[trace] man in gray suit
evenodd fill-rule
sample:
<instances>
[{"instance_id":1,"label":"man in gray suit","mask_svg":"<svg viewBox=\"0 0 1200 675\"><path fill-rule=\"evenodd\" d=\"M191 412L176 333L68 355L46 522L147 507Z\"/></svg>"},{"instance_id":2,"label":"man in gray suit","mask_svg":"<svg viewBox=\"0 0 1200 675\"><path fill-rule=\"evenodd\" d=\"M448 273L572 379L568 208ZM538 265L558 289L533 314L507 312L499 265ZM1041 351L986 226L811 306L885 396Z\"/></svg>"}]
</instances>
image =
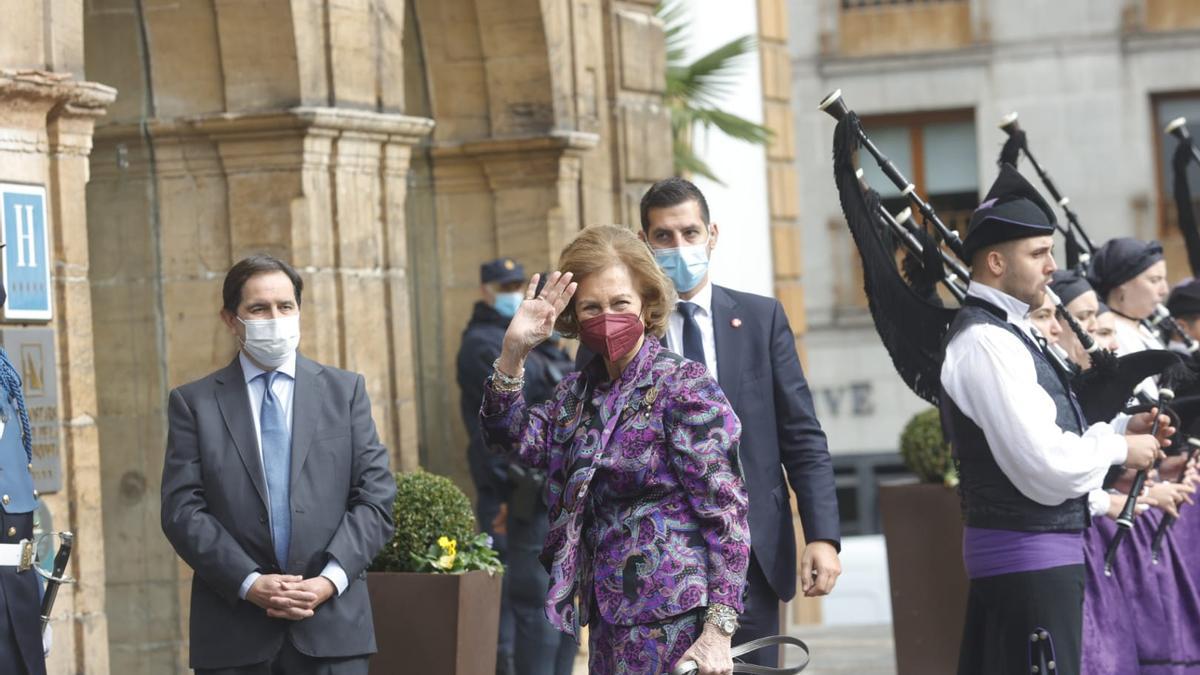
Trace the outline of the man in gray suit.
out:
<instances>
[{"instance_id":1,"label":"man in gray suit","mask_svg":"<svg viewBox=\"0 0 1200 675\"><path fill-rule=\"evenodd\" d=\"M222 318L242 348L227 367L170 392L169 431L162 483L162 529L177 552L194 570L190 620L190 666L206 675L366 674L368 656L377 649L364 571L392 534L395 489L386 449L378 438L362 376L311 361L297 353L303 280L289 264L260 254L233 265L224 280Z\"/></svg>"}]
</instances>

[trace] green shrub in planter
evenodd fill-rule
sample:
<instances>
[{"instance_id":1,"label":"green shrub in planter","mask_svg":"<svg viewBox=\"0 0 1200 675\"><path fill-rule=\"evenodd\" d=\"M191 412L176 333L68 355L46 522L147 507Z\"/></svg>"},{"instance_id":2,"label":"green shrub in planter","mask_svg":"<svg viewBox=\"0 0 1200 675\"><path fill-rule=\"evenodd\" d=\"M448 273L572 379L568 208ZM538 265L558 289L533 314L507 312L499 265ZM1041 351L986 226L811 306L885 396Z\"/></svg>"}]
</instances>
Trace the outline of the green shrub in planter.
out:
<instances>
[{"instance_id":1,"label":"green shrub in planter","mask_svg":"<svg viewBox=\"0 0 1200 675\"><path fill-rule=\"evenodd\" d=\"M442 476L419 470L414 472L396 472L397 493L394 505L395 534L374 561L370 569L377 572L407 572L464 571L462 563L477 557L495 556L485 535L477 535L474 513L468 497L450 480ZM436 551L446 549L432 559L436 562L448 553L451 565L430 565L431 550ZM487 564L477 564L469 569L487 569Z\"/></svg>"},{"instance_id":2,"label":"green shrub in planter","mask_svg":"<svg viewBox=\"0 0 1200 675\"><path fill-rule=\"evenodd\" d=\"M924 483L943 483L949 486L957 485L958 479L951 453L950 446L944 439L940 422L939 412L935 407L914 416L905 427L900 437L900 452L905 463Z\"/></svg>"}]
</instances>

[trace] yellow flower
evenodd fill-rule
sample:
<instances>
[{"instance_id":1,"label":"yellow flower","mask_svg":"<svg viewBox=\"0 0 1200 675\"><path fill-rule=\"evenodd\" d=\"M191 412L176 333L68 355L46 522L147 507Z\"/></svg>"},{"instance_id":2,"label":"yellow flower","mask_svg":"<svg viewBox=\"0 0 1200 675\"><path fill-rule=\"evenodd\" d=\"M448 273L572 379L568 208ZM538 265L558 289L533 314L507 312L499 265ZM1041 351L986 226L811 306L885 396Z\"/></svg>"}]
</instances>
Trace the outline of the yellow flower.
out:
<instances>
[{"instance_id":1,"label":"yellow flower","mask_svg":"<svg viewBox=\"0 0 1200 675\"><path fill-rule=\"evenodd\" d=\"M435 565L438 569L445 570L450 570L454 565L456 554L450 553L439 557Z\"/></svg>"},{"instance_id":2,"label":"yellow flower","mask_svg":"<svg viewBox=\"0 0 1200 675\"><path fill-rule=\"evenodd\" d=\"M444 554L452 558L456 556L457 548L457 543L456 539L451 539L445 536L441 536L437 542L439 547L443 550Z\"/></svg>"},{"instance_id":3,"label":"yellow flower","mask_svg":"<svg viewBox=\"0 0 1200 675\"><path fill-rule=\"evenodd\" d=\"M437 541L438 545L444 549L450 545L450 541L448 537L442 535Z\"/></svg>"}]
</instances>

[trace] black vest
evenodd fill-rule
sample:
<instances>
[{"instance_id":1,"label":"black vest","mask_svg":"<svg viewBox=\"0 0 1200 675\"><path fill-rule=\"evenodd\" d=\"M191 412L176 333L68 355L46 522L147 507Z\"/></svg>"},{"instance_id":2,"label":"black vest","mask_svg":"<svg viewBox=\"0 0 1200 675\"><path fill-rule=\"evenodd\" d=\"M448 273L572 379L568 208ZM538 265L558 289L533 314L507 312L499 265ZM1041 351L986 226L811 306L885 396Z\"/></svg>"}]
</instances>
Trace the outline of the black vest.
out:
<instances>
[{"instance_id":1,"label":"black vest","mask_svg":"<svg viewBox=\"0 0 1200 675\"><path fill-rule=\"evenodd\" d=\"M1070 499L1056 506L1045 506L1028 498L1017 489L999 467L981 429L959 409L943 388L941 399L941 419L944 432L951 445L959 467L960 486L965 524L972 527L1035 532L1058 531L1080 531L1090 523L1086 495ZM951 324L945 339L947 345L956 335L972 325L988 324L1000 327L1017 336L1029 351L1034 362L1038 383L1050 396L1056 407L1056 423L1063 430L1080 434L1087 425L1065 377L1031 339L1008 321L1004 311L976 297L969 296Z\"/></svg>"}]
</instances>

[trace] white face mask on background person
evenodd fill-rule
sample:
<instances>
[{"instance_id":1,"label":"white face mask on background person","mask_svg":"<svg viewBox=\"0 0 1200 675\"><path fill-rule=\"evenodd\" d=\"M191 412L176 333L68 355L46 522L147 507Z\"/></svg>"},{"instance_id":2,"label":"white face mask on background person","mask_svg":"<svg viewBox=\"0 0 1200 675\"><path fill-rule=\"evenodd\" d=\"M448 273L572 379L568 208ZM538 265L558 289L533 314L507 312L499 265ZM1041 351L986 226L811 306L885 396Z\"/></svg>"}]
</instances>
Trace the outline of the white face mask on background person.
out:
<instances>
[{"instance_id":1,"label":"white face mask on background person","mask_svg":"<svg viewBox=\"0 0 1200 675\"><path fill-rule=\"evenodd\" d=\"M238 319L245 327L245 337L242 341L242 345L247 354L261 365L273 369L282 365L297 348L300 338L299 312L274 319L250 320Z\"/></svg>"}]
</instances>

